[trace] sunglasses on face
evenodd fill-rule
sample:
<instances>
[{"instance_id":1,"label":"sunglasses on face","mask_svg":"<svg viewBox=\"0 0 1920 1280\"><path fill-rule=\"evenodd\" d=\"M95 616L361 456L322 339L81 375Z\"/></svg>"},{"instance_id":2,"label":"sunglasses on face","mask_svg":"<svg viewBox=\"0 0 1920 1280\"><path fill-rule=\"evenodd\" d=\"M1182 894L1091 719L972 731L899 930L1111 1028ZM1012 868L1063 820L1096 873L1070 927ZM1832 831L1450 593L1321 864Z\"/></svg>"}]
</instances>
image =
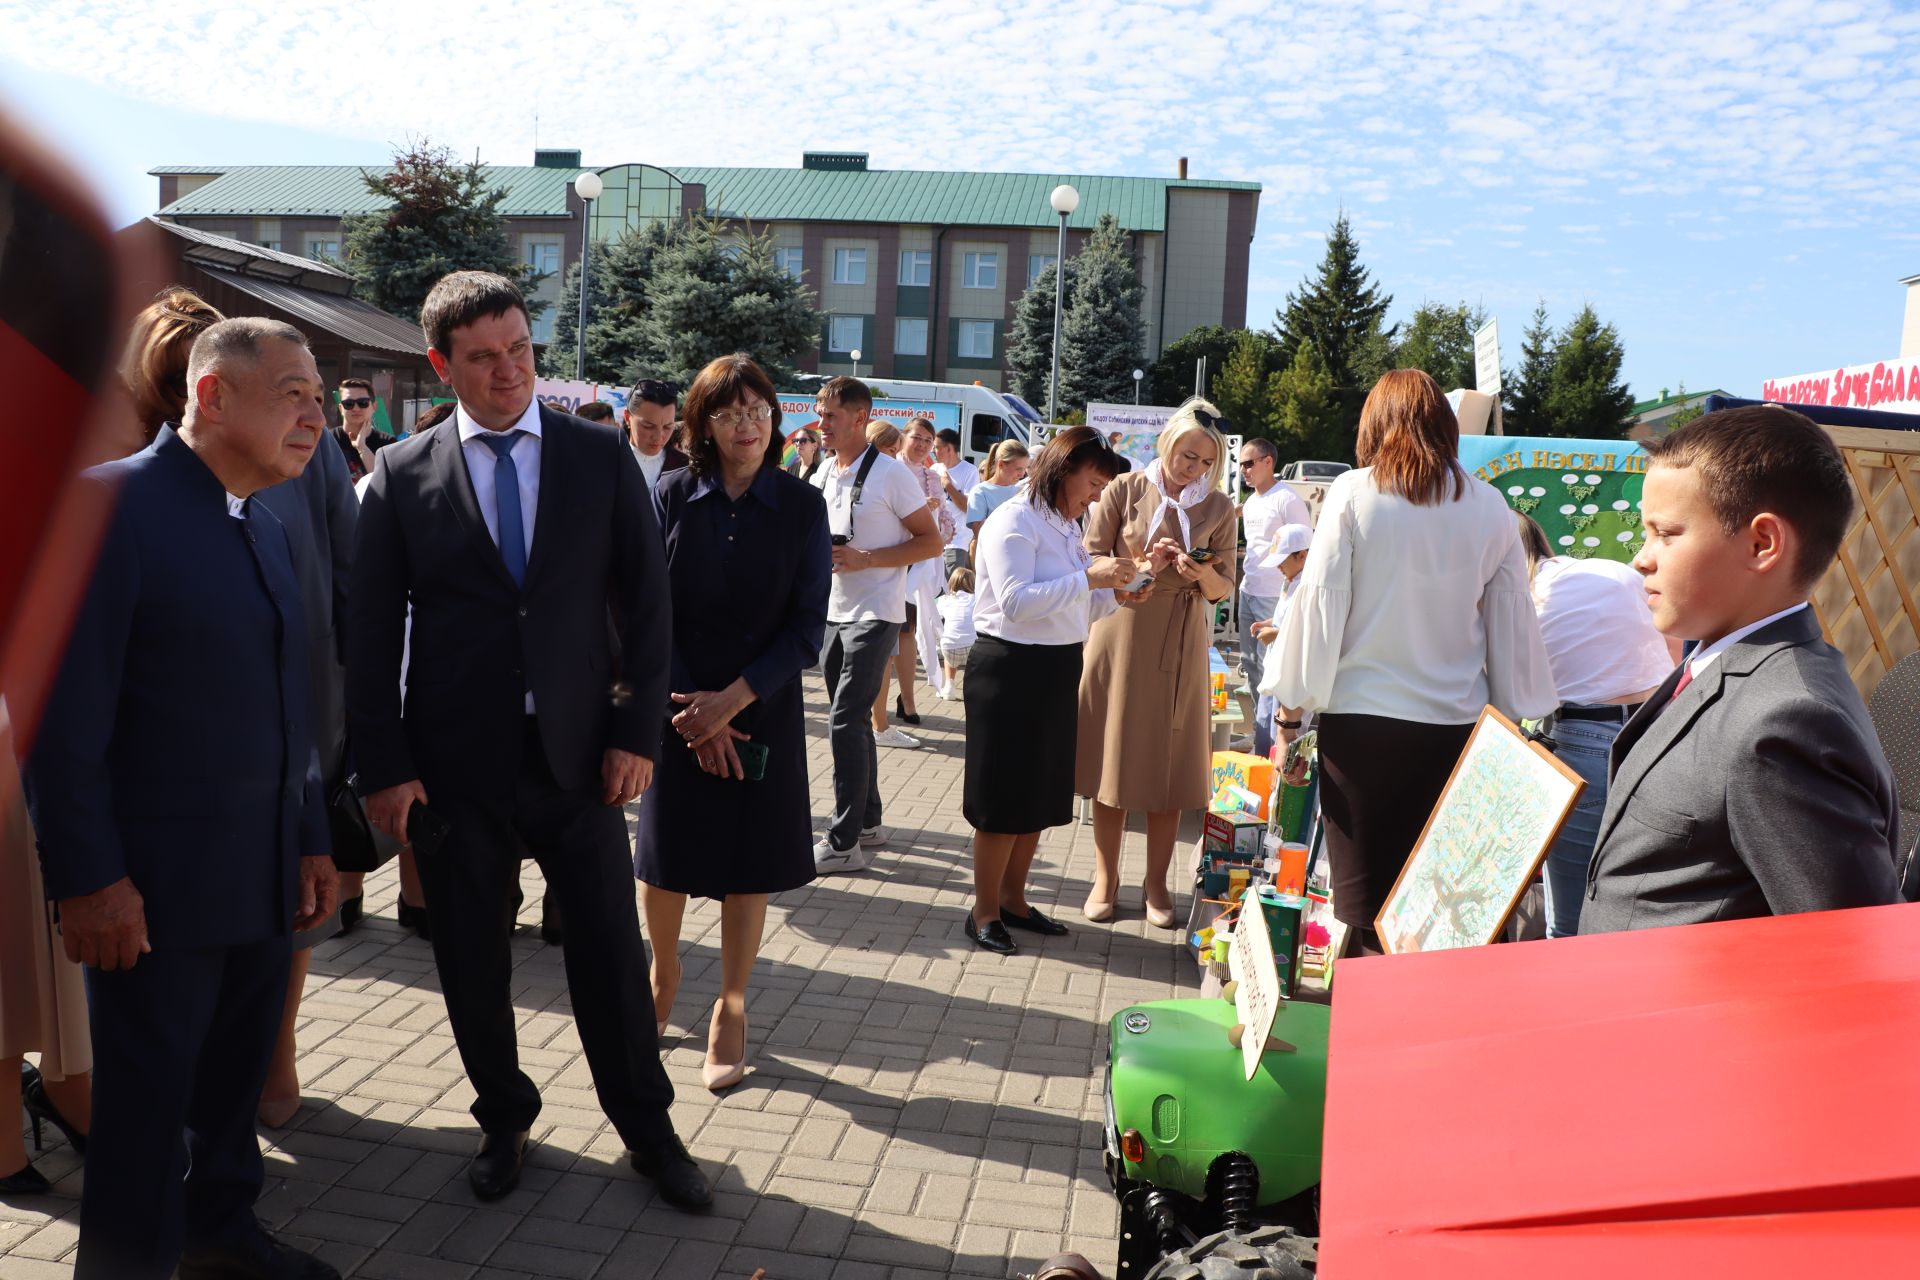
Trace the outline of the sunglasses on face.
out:
<instances>
[{"instance_id":1,"label":"sunglasses on face","mask_svg":"<svg viewBox=\"0 0 1920 1280\"><path fill-rule=\"evenodd\" d=\"M371 397L356 397L354 398L343 398L339 402L343 408L358 409L370 408L374 402Z\"/></svg>"}]
</instances>

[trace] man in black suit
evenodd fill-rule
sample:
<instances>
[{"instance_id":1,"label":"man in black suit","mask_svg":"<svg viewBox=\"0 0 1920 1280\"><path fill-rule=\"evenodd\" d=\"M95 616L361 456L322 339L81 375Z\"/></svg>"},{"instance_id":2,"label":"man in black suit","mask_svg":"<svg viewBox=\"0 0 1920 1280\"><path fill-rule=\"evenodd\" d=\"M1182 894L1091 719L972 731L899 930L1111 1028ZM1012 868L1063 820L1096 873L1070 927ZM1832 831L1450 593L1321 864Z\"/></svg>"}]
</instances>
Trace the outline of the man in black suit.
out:
<instances>
[{"instance_id":1,"label":"man in black suit","mask_svg":"<svg viewBox=\"0 0 1920 1280\"><path fill-rule=\"evenodd\" d=\"M299 475L325 441L319 373L299 331L276 322L244 317L214 324L194 342L187 371L190 400L181 426L164 426L147 450L88 473L118 493L113 518L30 759L27 780L48 895L56 901L67 954L87 966L94 1055L93 1108L75 1276L116 1280L179 1277L339 1278L332 1266L273 1241L252 1215L264 1174L252 1123L286 1000L292 929L321 921L334 908L335 882L308 708L306 629L286 531L253 493Z\"/></svg>"},{"instance_id":2,"label":"man in black suit","mask_svg":"<svg viewBox=\"0 0 1920 1280\"><path fill-rule=\"evenodd\" d=\"M538 404L527 308L515 285L501 276L466 270L441 279L421 309L431 363L459 400L454 418L381 451L363 502L348 613L348 708L352 751L372 824L396 836L411 831L433 920L432 943L453 1031L477 1097L471 1109L483 1132L469 1180L482 1199L502 1197L515 1186L540 1094L517 1065L509 938L522 854L534 856L567 920L564 953L573 1010L601 1104L643 1172L672 1204L705 1209L712 1192L669 1123L672 1089L660 1059L623 808L650 785L667 701L670 600L654 506L621 434ZM402 705L401 657L411 605L411 646ZM444 843L435 849L434 822L445 823Z\"/></svg>"},{"instance_id":3,"label":"man in black suit","mask_svg":"<svg viewBox=\"0 0 1920 1280\"><path fill-rule=\"evenodd\" d=\"M688 466L687 456L673 444L678 429L678 391L672 384L656 379L641 379L630 391L624 411L624 421L631 448L650 492L656 487L661 476Z\"/></svg>"}]
</instances>

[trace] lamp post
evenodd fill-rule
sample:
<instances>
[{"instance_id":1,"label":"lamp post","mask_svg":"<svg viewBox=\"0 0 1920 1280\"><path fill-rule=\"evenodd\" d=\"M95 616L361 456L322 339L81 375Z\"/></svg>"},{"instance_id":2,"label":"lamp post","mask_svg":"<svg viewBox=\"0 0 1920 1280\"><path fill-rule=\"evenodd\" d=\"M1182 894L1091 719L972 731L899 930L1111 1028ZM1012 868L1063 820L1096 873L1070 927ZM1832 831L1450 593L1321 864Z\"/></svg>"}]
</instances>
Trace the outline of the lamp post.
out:
<instances>
[{"instance_id":1,"label":"lamp post","mask_svg":"<svg viewBox=\"0 0 1920 1280\"><path fill-rule=\"evenodd\" d=\"M1135 398L1134 402L1137 406L1140 402L1141 385L1144 374L1143 370L1137 368L1132 371L1132 376L1135 386Z\"/></svg>"},{"instance_id":2,"label":"lamp post","mask_svg":"<svg viewBox=\"0 0 1920 1280\"><path fill-rule=\"evenodd\" d=\"M855 348L850 351L850 357L853 367L853 375L857 380L858 376L858 368L862 355L861 349Z\"/></svg>"},{"instance_id":3,"label":"lamp post","mask_svg":"<svg viewBox=\"0 0 1920 1280\"><path fill-rule=\"evenodd\" d=\"M1073 186L1063 183L1054 188L1050 196L1051 207L1059 216L1059 230L1056 260L1056 289L1052 349L1052 372L1049 388L1048 418L1049 424L1058 422L1058 384L1060 373L1060 345L1064 292L1065 240L1068 219L1078 206L1079 194Z\"/></svg>"},{"instance_id":4,"label":"lamp post","mask_svg":"<svg viewBox=\"0 0 1920 1280\"><path fill-rule=\"evenodd\" d=\"M575 178L574 185L576 193L583 202L583 210L578 324L576 334L576 380L585 381L585 343L588 313L590 232L592 204L604 191L604 182L596 172L584 171Z\"/></svg>"}]
</instances>

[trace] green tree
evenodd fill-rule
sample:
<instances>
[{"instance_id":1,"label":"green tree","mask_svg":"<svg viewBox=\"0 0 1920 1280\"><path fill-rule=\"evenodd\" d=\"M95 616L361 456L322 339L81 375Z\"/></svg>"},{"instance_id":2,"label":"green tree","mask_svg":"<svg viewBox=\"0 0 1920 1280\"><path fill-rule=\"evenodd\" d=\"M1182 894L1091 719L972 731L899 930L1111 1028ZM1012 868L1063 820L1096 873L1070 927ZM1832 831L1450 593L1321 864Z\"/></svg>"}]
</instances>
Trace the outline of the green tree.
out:
<instances>
[{"instance_id":1,"label":"green tree","mask_svg":"<svg viewBox=\"0 0 1920 1280\"><path fill-rule=\"evenodd\" d=\"M646 349L640 332L655 255L678 236L684 223L658 219L641 229L627 228L614 242L591 245L586 375L589 380L605 383L627 382L631 368L652 363L652 353ZM543 355L541 370L549 377L572 378L576 369L575 346L579 309L579 268L577 263L567 271L555 320L554 334Z\"/></svg>"},{"instance_id":2,"label":"green tree","mask_svg":"<svg viewBox=\"0 0 1920 1280\"><path fill-rule=\"evenodd\" d=\"M1006 345L1006 359L1013 391L1031 404L1045 409L1051 373L1056 269L1049 264L1019 298ZM1070 259L1066 269L1066 290L1071 295L1076 277L1074 260Z\"/></svg>"},{"instance_id":3,"label":"green tree","mask_svg":"<svg viewBox=\"0 0 1920 1280\"><path fill-rule=\"evenodd\" d=\"M724 240L720 222L697 216L654 252L643 307L635 328L638 350L626 373L631 377L655 376L686 385L712 358L742 350L761 364L777 382L792 382L796 357L818 345L820 322L811 291L775 264L771 235L748 230L739 240Z\"/></svg>"},{"instance_id":4,"label":"green tree","mask_svg":"<svg viewBox=\"0 0 1920 1280\"><path fill-rule=\"evenodd\" d=\"M1112 214L1102 215L1071 269L1073 287L1062 323L1059 409L1064 411L1098 401L1128 401L1133 393L1132 370L1140 366L1144 332L1140 309L1145 290L1137 278L1129 237Z\"/></svg>"},{"instance_id":5,"label":"green tree","mask_svg":"<svg viewBox=\"0 0 1920 1280\"><path fill-rule=\"evenodd\" d=\"M1302 345L1311 345L1338 392L1341 413L1340 448L1329 460L1351 456L1363 399L1378 375L1391 367L1391 345L1395 331L1383 322L1392 298L1375 287L1367 269L1359 262L1359 247L1345 212L1340 212L1329 234L1322 263L1296 294L1291 292L1275 318L1281 368L1292 367Z\"/></svg>"},{"instance_id":6,"label":"green tree","mask_svg":"<svg viewBox=\"0 0 1920 1280\"><path fill-rule=\"evenodd\" d=\"M420 139L397 152L390 168L382 172L363 171L362 180L368 192L384 203L382 210L343 218L345 266L353 276L355 295L392 314L415 321L428 292L441 277L458 270L486 270L506 276L528 292L543 278L516 257L501 210L506 188L489 185L482 165L458 162L448 148ZM543 304L530 302L530 309L537 312Z\"/></svg>"},{"instance_id":7,"label":"green tree","mask_svg":"<svg viewBox=\"0 0 1920 1280\"><path fill-rule=\"evenodd\" d=\"M1239 331L1216 325L1196 327L1163 348L1162 354L1147 371L1143 392L1146 402L1163 406L1177 406L1194 394L1196 365L1203 357L1207 362L1207 383L1203 393L1211 390L1212 381L1232 353Z\"/></svg>"},{"instance_id":8,"label":"green tree","mask_svg":"<svg viewBox=\"0 0 1920 1280\"><path fill-rule=\"evenodd\" d=\"M1483 308L1469 306L1464 302L1452 305L1424 302L1400 328L1400 337L1394 349L1394 367L1420 369L1432 376L1443 392L1459 388L1476 389L1474 332L1486 323L1487 315Z\"/></svg>"},{"instance_id":9,"label":"green tree","mask_svg":"<svg viewBox=\"0 0 1920 1280\"><path fill-rule=\"evenodd\" d=\"M1352 461L1350 437L1338 388L1312 344L1299 344L1289 365L1269 377L1267 435L1277 443L1285 460Z\"/></svg>"},{"instance_id":10,"label":"green tree","mask_svg":"<svg viewBox=\"0 0 1920 1280\"><path fill-rule=\"evenodd\" d=\"M1679 383L1676 395L1682 404L1675 412L1658 425L1659 434L1663 436L1704 415L1704 409L1699 401L1688 403L1688 393L1683 380Z\"/></svg>"},{"instance_id":11,"label":"green tree","mask_svg":"<svg viewBox=\"0 0 1920 1280\"><path fill-rule=\"evenodd\" d=\"M1242 330L1236 335L1235 345L1211 384L1211 398L1235 430L1245 435L1264 436L1270 434L1270 379L1277 370L1278 343L1268 334Z\"/></svg>"},{"instance_id":12,"label":"green tree","mask_svg":"<svg viewBox=\"0 0 1920 1280\"><path fill-rule=\"evenodd\" d=\"M1547 387L1546 416L1553 428L1552 435L1593 439L1616 438L1622 435L1633 405L1632 395L1619 376L1624 354L1615 325L1600 321L1591 304L1586 304L1558 337Z\"/></svg>"},{"instance_id":13,"label":"green tree","mask_svg":"<svg viewBox=\"0 0 1920 1280\"><path fill-rule=\"evenodd\" d=\"M1503 372L1503 421L1506 434L1520 436L1545 436L1561 434L1551 430L1546 403L1555 354L1555 339L1543 299L1537 304L1522 338L1520 368Z\"/></svg>"}]
</instances>

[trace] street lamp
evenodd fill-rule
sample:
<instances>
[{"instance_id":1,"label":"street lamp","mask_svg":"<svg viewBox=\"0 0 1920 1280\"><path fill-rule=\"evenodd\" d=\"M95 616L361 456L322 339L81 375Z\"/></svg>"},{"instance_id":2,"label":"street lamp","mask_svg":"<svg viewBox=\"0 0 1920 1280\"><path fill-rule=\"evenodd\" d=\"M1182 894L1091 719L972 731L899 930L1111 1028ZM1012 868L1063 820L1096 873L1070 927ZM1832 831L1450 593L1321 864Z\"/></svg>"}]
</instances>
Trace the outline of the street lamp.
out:
<instances>
[{"instance_id":1,"label":"street lamp","mask_svg":"<svg viewBox=\"0 0 1920 1280\"><path fill-rule=\"evenodd\" d=\"M1050 196L1051 207L1059 216L1059 230L1056 260L1056 291L1053 330L1052 355L1052 373L1049 389L1048 422L1058 423L1057 401L1060 366L1060 343L1064 293L1065 240L1068 217L1078 208L1079 194L1073 186L1064 183L1054 188Z\"/></svg>"},{"instance_id":2,"label":"street lamp","mask_svg":"<svg viewBox=\"0 0 1920 1280\"><path fill-rule=\"evenodd\" d=\"M1135 397L1134 402L1137 406L1140 402L1141 385L1144 374L1143 370L1137 368L1132 371L1132 375L1135 385Z\"/></svg>"},{"instance_id":3,"label":"street lamp","mask_svg":"<svg viewBox=\"0 0 1920 1280\"><path fill-rule=\"evenodd\" d=\"M853 377L858 378L858 368L862 355L862 351L857 348L850 350L850 356L853 367Z\"/></svg>"},{"instance_id":4,"label":"street lamp","mask_svg":"<svg viewBox=\"0 0 1920 1280\"><path fill-rule=\"evenodd\" d=\"M578 325L576 335L576 380L585 381L585 345L588 310L589 276L589 253L592 204L604 191L604 183L600 176L593 171L584 171L575 178L574 185L576 193L583 202L583 210Z\"/></svg>"}]
</instances>

